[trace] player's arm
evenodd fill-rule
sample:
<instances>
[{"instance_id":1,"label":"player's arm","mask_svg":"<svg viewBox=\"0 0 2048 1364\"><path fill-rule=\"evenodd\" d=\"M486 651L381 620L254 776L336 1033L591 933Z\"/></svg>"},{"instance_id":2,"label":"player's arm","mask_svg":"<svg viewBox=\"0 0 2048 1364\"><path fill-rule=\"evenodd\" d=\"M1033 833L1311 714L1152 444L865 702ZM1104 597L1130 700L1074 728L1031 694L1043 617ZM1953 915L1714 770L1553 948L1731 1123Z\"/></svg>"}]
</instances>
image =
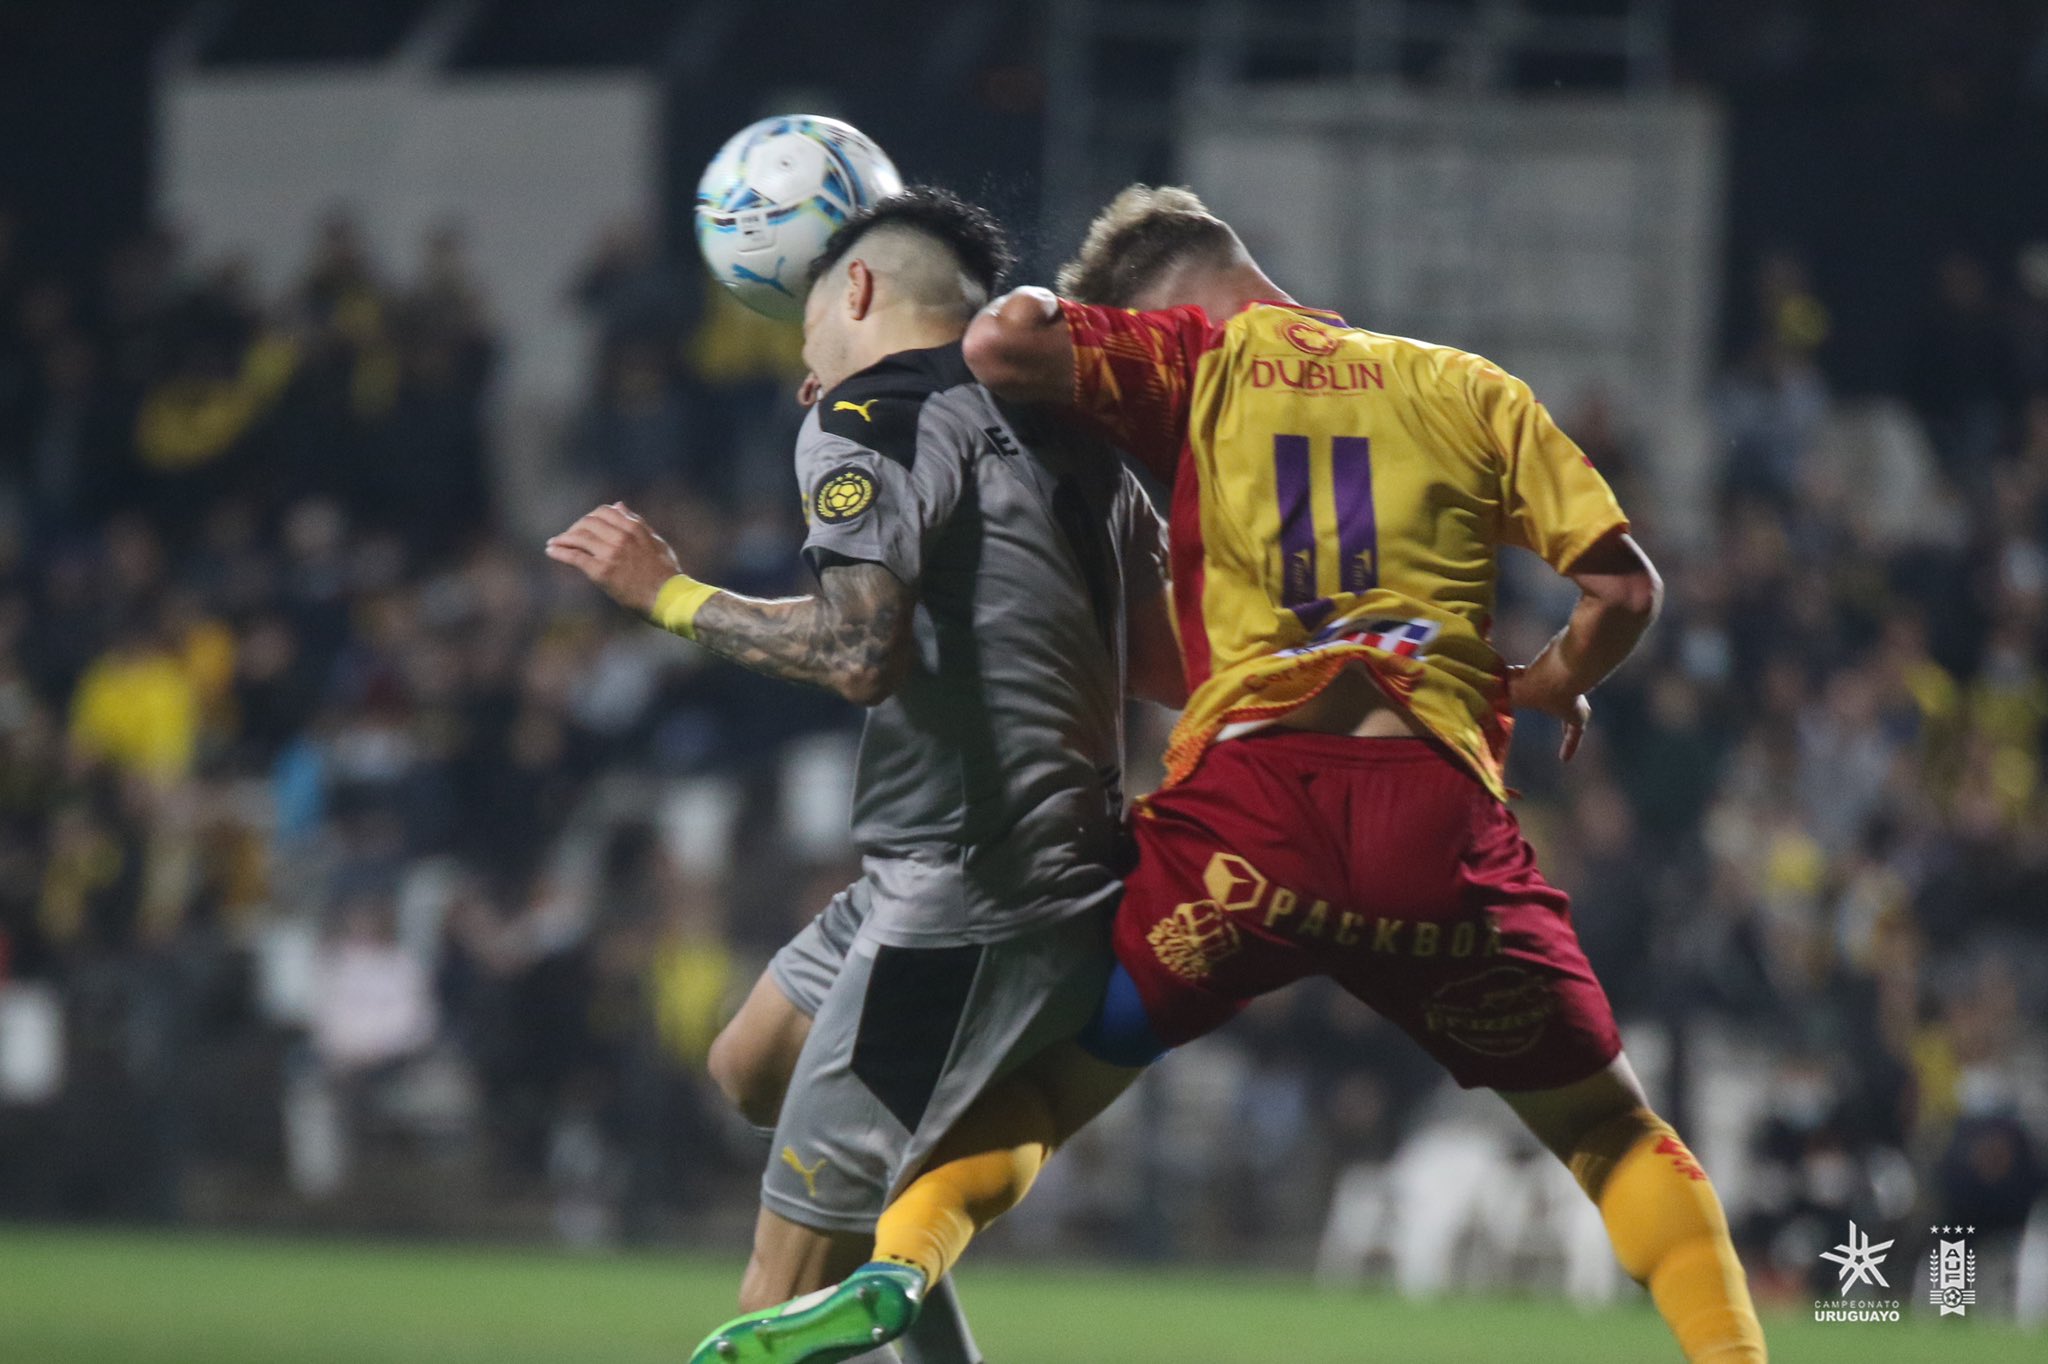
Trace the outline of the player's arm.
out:
<instances>
[{"instance_id":1,"label":"player's arm","mask_svg":"<svg viewBox=\"0 0 2048 1364\"><path fill-rule=\"evenodd\" d=\"M978 380L999 397L1009 401L1050 403L1066 407L1161 478L1172 480L1186 438L1193 367L1210 329L1206 315L1192 306L1145 312L1076 303L1028 286L996 300L973 321L964 341L965 359Z\"/></svg>"},{"instance_id":2,"label":"player's arm","mask_svg":"<svg viewBox=\"0 0 2048 1364\"><path fill-rule=\"evenodd\" d=\"M737 663L768 676L823 687L860 706L875 706L892 694L910 668L914 652L910 629L916 594L887 567L872 562L843 562L822 568L816 595L770 600L752 598L714 588L683 574L671 547L639 517L619 503L597 508L546 544L548 557L575 567L622 606Z\"/></svg>"},{"instance_id":3,"label":"player's arm","mask_svg":"<svg viewBox=\"0 0 2048 1364\"><path fill-rule=\"evenodd\" d=\"M1558 426L1524 382L1473 356L1464 367L1467 398L1502 462L1503 541L1530 549L1578 586L1581 596L1568 624L1529 665L1510 674L1510 699L1515 708L1540 710L1557 717L1565 727L1560 757L1569 759L1576 750L1591 712L1584 695L1621 665L1653 621L1661 605L1662 584L1652 564L1628 533L1629 524L1611 489L1585 454Z\"/></svg>"},{"instance_id":4,"label":"player's arm","mask_svg":"<svg viewBox=\"0 0 2048 1364\"><path fill-rule=\"evenodd\" d=\"M963 341L964 357L977 380L998 396L1011 402L1071 404L1076 394L1074 341L1059 299L1050 290L1028 285L995 300L971 323Z\"/></svg>"},{"instance_id":5,"label":"player's arm","mask_svg":"<svg viewBox=\"0 0 2048 1364\"><path fill-rule=\"evenodd\" d=\"M1578 557L1565 571L1582 594L1565 628L1525 667L1511 676L1510 695L1514 708L1540 710L1559 718L1566 727L1560 757L1568 760L1576 750L1591 712L1585 695L1604 680L1629 656L1661 610L1663 582L1649 559L1628 533L1617 530L1605 535Z\"/></svg>"}]
</instances>

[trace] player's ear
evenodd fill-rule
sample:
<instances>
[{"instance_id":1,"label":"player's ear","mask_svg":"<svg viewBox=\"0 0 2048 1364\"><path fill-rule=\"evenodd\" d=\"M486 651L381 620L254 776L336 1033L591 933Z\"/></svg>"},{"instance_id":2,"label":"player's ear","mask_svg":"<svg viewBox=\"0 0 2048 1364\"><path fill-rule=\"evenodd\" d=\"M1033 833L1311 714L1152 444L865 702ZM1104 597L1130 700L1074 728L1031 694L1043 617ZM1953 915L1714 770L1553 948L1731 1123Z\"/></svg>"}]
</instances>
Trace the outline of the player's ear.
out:
<instances>
[{"instance_id":1,"label":"player's ear","mask_svg":"<svg viewBox=\"0 0 2048 1364\"><path fill-rule=\"evenodd\" d=\"M848 289L846 298L849 314L856 321L864 319L872 309L876 282L873 273L862 260L856 259L849 262L847 273Z\"/></svg>"}]
</instances>

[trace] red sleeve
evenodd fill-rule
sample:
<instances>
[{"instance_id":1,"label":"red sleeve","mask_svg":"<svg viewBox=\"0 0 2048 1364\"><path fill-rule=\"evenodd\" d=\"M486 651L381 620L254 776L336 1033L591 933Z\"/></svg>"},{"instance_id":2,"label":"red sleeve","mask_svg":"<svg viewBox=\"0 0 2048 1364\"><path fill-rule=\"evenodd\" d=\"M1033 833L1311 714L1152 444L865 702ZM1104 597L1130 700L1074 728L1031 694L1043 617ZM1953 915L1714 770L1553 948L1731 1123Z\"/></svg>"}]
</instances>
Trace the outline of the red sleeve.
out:
<instances>
[{"instance_id":1,"label":"red sleeve","mask_svg":"<svg viewBox=\"0 0 2048 1364\"><path fill-rule=\"evenodd\" d=\"M1061 301L1075 353L1075 408L1090 424L1160 477L1171 480L1187 435L1190 396L1196 362L1206 347L1212 324L1199 308L1189 306L1146 312Z\"/></svg>"}]
</instances>

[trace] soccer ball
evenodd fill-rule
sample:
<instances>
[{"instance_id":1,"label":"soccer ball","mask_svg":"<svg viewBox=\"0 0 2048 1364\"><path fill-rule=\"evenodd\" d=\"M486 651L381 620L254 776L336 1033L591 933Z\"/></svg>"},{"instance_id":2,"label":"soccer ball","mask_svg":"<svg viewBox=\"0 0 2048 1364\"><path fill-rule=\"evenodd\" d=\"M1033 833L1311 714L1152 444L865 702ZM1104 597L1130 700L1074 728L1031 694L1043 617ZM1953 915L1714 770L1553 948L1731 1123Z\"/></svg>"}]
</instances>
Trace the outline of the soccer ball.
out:
<instances>
[{"instance_id":1,"label":"soccer ball","mask_svg":"<svg viewBox=\"0 0 2048 1364\"><path fill-rule=\"evenodd\" d=\"M808 273L835 229L850 217L902 188L901 178L891 161L872 140L845 122L818 116L792 115L761 120L732 137L712 161L700 181L695 202L696 234L701 252L714 278L750 309L780 319L802 318Z\"/></svg>"}]
</instances>

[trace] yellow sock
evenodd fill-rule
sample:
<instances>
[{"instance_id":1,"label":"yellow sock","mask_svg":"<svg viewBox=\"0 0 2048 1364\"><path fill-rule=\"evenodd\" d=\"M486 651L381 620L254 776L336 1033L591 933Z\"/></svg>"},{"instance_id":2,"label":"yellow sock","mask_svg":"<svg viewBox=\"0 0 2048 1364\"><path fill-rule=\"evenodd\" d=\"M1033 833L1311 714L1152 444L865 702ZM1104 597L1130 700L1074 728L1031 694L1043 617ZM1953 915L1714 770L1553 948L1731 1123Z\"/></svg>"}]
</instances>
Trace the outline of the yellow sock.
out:
<instances>
[{"instance_id":1,"label":"yellow sock","mask_svg":"<svg viewBox=\"0 0 2048 1364\"><path fill-rule=\"evenodd\" d=\"M1691 1364L1763 1364L1767 1357L1764 1339L1719 1201L1705 1173L1672 1128L1648 1109L1639 1109L1606 1122L1587 1135L1569 1162L1573 1174L1599 1207L1622 1268L1646 1287Z\"/></svg>"},{"instance_id":2,"label":"yellow sock","mask_svg":"<svg viewBox=\"0 0 2048 1364\"><path fill-rule=\"evenodd\" d=\"M1036 1088L1015 1079L985 1094L937 1146L925 1170L884 1213L877 1225L874 1256L877 1260L910 1265L925 1273L927 1283L935 1283L955 1266L973 1236L1022 1201L1052 1150L1055 1119Z\"/></svg>"}]
</instances>

